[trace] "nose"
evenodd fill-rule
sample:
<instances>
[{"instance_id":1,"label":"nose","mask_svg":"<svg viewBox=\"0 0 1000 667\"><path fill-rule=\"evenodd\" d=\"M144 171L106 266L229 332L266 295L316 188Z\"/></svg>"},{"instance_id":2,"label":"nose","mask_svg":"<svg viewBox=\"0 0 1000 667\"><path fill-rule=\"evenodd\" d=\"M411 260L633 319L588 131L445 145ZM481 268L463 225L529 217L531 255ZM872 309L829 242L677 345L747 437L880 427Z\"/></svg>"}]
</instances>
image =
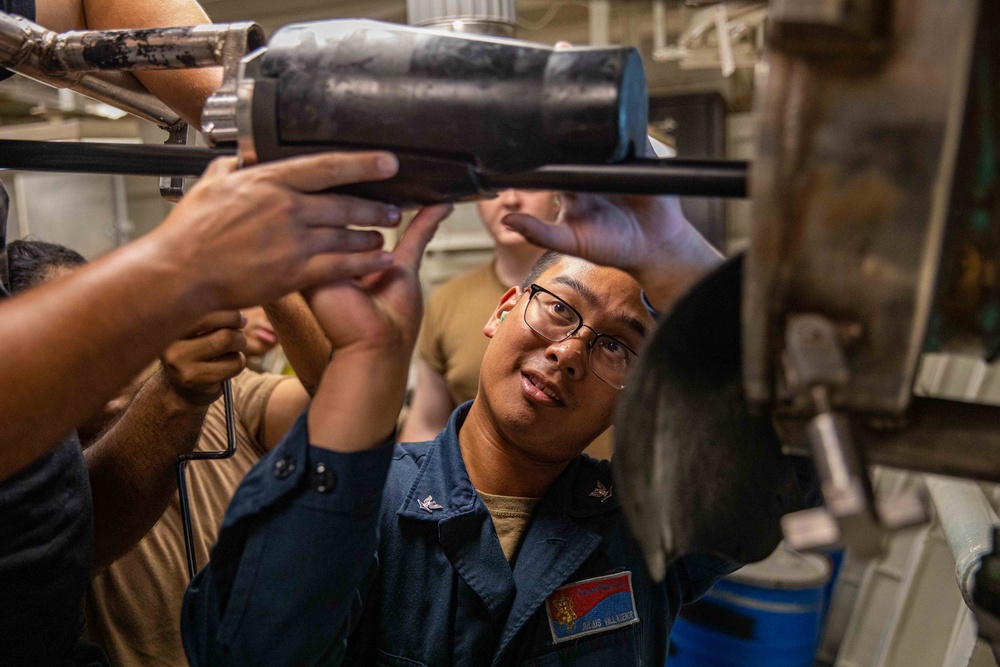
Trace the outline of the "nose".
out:
<instances>
[{"instance_id":1,"label":"nose","mask_svg":"<svg viewBox=\"0 0 1000 667\"><path fill-rule=\"evenodd\" d=\"M546 351L547 358L556 365L565 376L574 380L581 380L586 376L588 345L587 341L583 336L583 330L573 336L562 341L550 343Z\"/></svg>"},{"instance_id":2,"label":"nose","mask_svg":"<svg viewBox=\"0 0 1000 667\"><path fill-rule=\"evenodd\" d=\"M519 210L521 207L521 197L519 191L512 189L504 190L500 195L501 203L507 209L513 211Z\"/></svg>"}]
</instances>

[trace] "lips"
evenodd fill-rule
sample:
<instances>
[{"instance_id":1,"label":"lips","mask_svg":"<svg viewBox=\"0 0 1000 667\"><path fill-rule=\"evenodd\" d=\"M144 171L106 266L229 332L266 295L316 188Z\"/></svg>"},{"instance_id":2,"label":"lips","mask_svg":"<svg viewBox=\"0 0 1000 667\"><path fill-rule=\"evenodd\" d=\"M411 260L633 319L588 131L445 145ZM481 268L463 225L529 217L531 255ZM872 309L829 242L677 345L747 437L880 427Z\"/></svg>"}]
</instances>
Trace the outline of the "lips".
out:
<instances>
[{"instance_id":1,"label":"lips","mask_svg":"<svg viewBox=\"0 0 1000 667\"><path fill-rule=\"evenodd\" d=\"M252 334L268 343L275 343L277 340L276 334L271 330L263 328L255 328Z\"/></svg>"},{"instance_id":2,"label":"lips","mask_svg":"<svg viewBox=\"0 0 1000 667\"><path fill-rule=\"evenodd\" d=\"M536 403L552 407L565 407L565 402L563 396L558 387L554 382L537 373L530 371L522 371L522 385L526 395L531 400Z\"/></svg>"}]
</instances>

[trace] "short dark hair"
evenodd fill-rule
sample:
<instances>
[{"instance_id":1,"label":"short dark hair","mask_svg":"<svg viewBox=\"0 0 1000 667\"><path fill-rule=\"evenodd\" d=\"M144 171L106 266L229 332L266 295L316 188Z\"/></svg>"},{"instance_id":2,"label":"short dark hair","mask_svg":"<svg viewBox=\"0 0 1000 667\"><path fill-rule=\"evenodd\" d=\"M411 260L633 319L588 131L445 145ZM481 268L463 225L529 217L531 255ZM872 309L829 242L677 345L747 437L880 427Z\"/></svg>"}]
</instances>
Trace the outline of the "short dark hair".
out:
<instances>
[{"instance_id":1,"label":"short dark hair","mask_svg":"<svg viewBox=\"0 0 1000 667\"><path fill-rule=\"evenodd\" d=\"M531 284L535 283L542 274L566 256L562 253L550 250L544 253L535 263L524 280L521 287L523 291L527 291Z\"/></svg>"},{"instance_id":2,"label":"short dark hair","mask_svg":"<svg viewBox=\"0 0 1000 667\"><path fill-rule=\"evenodd\" d=\"M64 246L33 239L22 239L11 242L7 246L10 287L12 294L37 286L46 280L50 271L57 268L79 266L86 263L85 258L77 252Z\"/></svg>"}]
</instances>

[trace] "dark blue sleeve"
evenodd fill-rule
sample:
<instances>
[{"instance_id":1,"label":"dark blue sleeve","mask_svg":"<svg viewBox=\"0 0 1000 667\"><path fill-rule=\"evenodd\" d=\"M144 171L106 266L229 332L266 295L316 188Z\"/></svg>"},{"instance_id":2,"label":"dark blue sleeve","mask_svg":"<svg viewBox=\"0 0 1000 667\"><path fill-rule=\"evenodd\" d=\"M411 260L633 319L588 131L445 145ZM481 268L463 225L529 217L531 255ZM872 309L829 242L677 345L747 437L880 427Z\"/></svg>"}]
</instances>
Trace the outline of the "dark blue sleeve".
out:
<instances>
[{"instance_id":1,"label":"dark blue sleeve","mask_svg":"<svg viewBox=\"0 0 1000 667\"><path fill-rule=\"evenodd\" d=\"M309 445L305 413L276 448L261 460L240 484L228 509L209 563L190 583L183 604L181 623L185 650L191 666L259 664L263 665L338 664L346 646L347 636L359 617L365 590L376 568L377 524L383 490L393 450L392 439L379 449L353 454L339 454Z\"/></svg>"},{"instance_id":2,"label":"dark blue sleeve","mask_svg":"<svg viewBox=\"0 0 1000 667\"><path fill-rule=\"evenodd\" d=\"M31 21L35 21L35 0L0 0L0 10L7 13L21 16ZM0 81L12 76L13 72L0 68Z\"/></svg>"},{"instance_id":3,"label":"dark blue sleeve","mask_svg":"<svg viewBox=\"0 0 1000 667\"><path fill-rule=\"evenodd\" d=\"M679 558L672 566L679 575L677 583L681 589L681 604L687 604L695 601L706 593L721 579L739 569L742 565L725 559L714 556L702 555L692 555Z\"/></svg>"}]
</instances>

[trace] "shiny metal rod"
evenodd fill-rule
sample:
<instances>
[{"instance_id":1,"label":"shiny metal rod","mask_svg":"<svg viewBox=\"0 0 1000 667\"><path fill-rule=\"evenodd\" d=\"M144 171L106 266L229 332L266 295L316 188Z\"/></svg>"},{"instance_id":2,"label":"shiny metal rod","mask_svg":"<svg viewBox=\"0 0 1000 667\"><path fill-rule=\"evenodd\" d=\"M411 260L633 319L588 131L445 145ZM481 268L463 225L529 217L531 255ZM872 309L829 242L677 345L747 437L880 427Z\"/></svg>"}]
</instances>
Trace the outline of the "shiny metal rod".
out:
<instances>
[{"instance_id":1,"label":"shiny metal rod","mask_svg":"<svg viewBox=\"0 0 1000 667\"><path fill-rule=\"evenodd\" d=\"M633 194L670 194L727 198L743 198L747 197L748 163L736 161L687 160L669 159L663 160L640 159L626 164L610 165L553 165L516 173L481 173L480 178L484 186L492 191L509 188Z\"/></svg>"},{"instance_id":2,"label":"shiny metal rod","mask_svg":"<svg viewBox=\"0 0 1000 667\"><path fill-rule=\"evenodd\" d=\"M250 50L263 44L265 40L263 30L253 22L159 28L136 30L78 31L57 34L48 50L51 54L52 73L77 72L100 70L181 69L218 66L223 66L225 41L235 32L247 32Z\"/></svg>"},{"instance_id":3,"label":"shiny metal rod","mask_svg":"<svg viewBox=\"0 0 1000 667\"><path fill-rule=\"evenodd\" d=\"M166 146L142 144L119 144L107 143L0 140L0 168L55 172L198 177L215 157L234 155L233 151L195 147Z\"/></svg>"},{"instance_id":4,"label":"shiny metal rod","mask_svg":"<svg viewBox=\"0 0 1000 667\"><path fill-rule=\"evenodd\" d=\"M53 65L50 49L59 35L21 17L0 12L0 66L50 86L69 89L96 100L113 106L157 125L169 131L180 127L185 122L175 112L154 96L130 73L118 71L96 72L70 72L62 75L58 74L58 65Z\"/></svg>"}]
</instances>

